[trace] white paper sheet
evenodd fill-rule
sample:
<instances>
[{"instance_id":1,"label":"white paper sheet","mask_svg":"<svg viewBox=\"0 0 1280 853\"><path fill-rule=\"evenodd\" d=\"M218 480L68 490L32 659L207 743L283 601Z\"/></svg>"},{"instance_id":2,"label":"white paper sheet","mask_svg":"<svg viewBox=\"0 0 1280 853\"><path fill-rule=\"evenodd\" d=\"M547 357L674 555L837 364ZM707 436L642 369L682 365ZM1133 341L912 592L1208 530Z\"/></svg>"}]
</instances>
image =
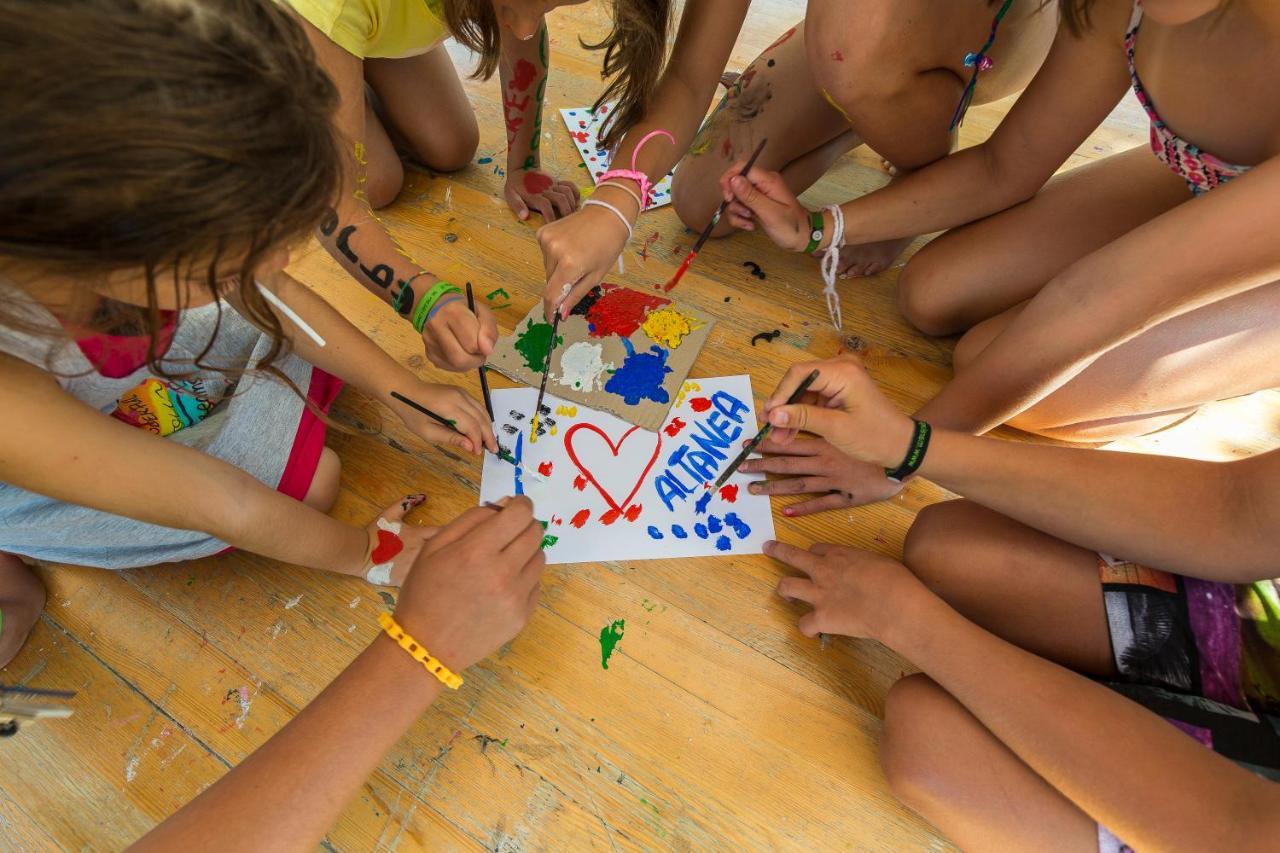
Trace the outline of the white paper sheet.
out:
<instances>
[{"instance_id":1,"label":"white paper sheet","mask_svg":"<svg viewBox=\"0 0 1280 853\"><path fill-rule=\"evenodd\" d=\"M659 433L648 432L612 416L548 396L544 397L544 429L536 443L529 440L529 418L538 393L533 388L495 389L492 393L499 441L520 459L519 467L486 453L482 475L480 502L494 501L513 494L525 494L533 500L537 517L547 522L547 559L550 564L762 553L763 542L775 536L769 498L749 494L747 484L764 476L735 473L721 491L713 488L714 481L757 430L749 376L689 380Z\"/></svg>"},{"instance_id":2,"label":"white paper sheet","mask_svg":"<svg viewBox=\"0 0 1280 853\"><path fill-rule=\"evenodd\" d=\"M605 103L595 115L589 106L570 109L560 108L561 116L594 184L598 183L599 179L610 167L610 153L600 147L598 140L600 128L614 107L613 103ZM670 189L673 172L654 185L653 203L649 210L669 204L671 200ZM658 137L645 144L650 145L670 145L666 137ZM617 168L630 168L630 163L620 163Z\"/></svg>"}]
</instances>

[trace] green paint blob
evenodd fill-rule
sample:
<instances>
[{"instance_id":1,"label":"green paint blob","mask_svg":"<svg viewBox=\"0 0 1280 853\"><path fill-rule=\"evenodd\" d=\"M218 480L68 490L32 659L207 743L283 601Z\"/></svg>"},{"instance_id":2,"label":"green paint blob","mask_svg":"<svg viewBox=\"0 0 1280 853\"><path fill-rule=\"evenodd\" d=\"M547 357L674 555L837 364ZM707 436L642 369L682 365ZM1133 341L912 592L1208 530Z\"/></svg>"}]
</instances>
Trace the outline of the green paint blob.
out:
<instances>
[{"instance_id":1,"label":"green paint blob","mask_svg":"<svg viewBox=\"0 0 1280 853\"><path fill-rule=\"evenodd\" d=\"M379 590L378 594L387 607L394 609L396 605L396 600L394 596L383 590Z\"/></svg>"},{"instance_id":2,"label":"green paint blob","mask_svg":"<svg viewBox=\"0 0 1280 853\"><path fill-rule=\"evenodd\" d=\"M625 628L625 620L619 619L606 626L601 630L599 638L601 649L602 667L608 670L608 662L618 644L623 636Z\"/></svg>"},{"instance_id":3,"label":"green paint blob","mask_svg":"<svg viewBox=\"0 0 1280 853\"><path fill-rule=\"evenodd\" d=\"M518 334L514 347L524 359L528 368L539 373L543 370L551 340L553 327L550 323L535 322L530 318L527 328ZM557 336L555 343L557 347L563 343L563 336Z\"/></svg>"},{"instance_id":4,"label":"green paint blob","mask_svg":"<svg viewBox=\"0 0 1280 853\"><path fill-rule=\"evenodd\" d=\"M558 541L559 537L552 535L544 535L541 543L540 548L544 550L554 546Z\"/></svg>"}]
</instances>

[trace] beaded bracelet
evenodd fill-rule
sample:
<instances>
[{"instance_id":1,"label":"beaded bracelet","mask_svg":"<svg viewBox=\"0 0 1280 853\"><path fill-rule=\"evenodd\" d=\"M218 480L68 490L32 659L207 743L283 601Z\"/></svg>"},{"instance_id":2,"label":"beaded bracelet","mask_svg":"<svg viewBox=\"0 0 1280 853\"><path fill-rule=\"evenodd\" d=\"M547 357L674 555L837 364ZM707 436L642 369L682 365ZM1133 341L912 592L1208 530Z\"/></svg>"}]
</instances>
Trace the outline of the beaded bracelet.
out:
<instances>
[{"instance_id":1,"label":"beaded bracelet","mask_svg":"<svg viewBox=\"0 0 1280 853\"><path fill-rule=\"evenodd\" d=\"M416 331L421 333L429 319L434 308L439 300L445 295L451 293L461 295L461 290L447 281L442 280L436 283L422 298L414 310L412 324Z\"/></svg>"},{"instance_id":2,"label":"beaded bracelet","mask_svg":"<svg viewBox=\"0 0 1280 853\"><path fill-rule=\"evenodd\" d=\"M384 631L428 671L448 688L456 690L463 684L463 679L435 658L399 625L389 612L384 611L378 617L378 621Z\"/></svg>"}]
</instances>

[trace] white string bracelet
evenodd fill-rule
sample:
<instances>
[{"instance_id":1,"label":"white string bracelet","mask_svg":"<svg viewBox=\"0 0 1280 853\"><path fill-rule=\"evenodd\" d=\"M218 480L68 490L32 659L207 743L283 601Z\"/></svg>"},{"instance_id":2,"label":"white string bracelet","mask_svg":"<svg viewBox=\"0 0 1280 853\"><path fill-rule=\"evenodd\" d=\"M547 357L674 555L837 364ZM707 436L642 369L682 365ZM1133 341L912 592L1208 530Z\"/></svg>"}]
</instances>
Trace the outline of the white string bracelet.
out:
<instances>
[{"instance_id":1,"label":"white string bracelet","mask_svg":"<svg viewBox=\"0 0 1280 853\"><path fill-rule=\"evenodd\" d=\"M640 195L635 191L623 184L610 181L606 181L599 184L596 188L607 186L617 188L630 195L637 203L639 209L642 213L645 206L642 201Z\"/></svg>"},{"instance_id":2,"label":"white string bracelet","mask_svg":"<svg viewBox=\"0 0 1280 853\"><path fill-rule=\"evenodd\" d=\"M308 324L273 292L266 287L260 282L255 282L259 291L266 301L283 314L320 347L326 347L326 341Z\"/></svg>"},{"instance_id":3,"label":"white string bracelet","mask_svg":"<svg viewBox=\"0 0 1280 853\"><path fill-rule=\"evenodd\" d=\"M837 331L842 330L842 318L840 297L836 289L836 275L839 264L839 256L844 236L844 217L841 206L832 204L825 209L831 214L833 223L830 243L821 262L821 271L824 282L824 293L830 318Z\"/></svg>"},{"instance_id":4,"label":"white string bracelet","mask_svg":"<svg viewBox=\"0 0 1280 853\"><path fill-rule=\"evenodd\" d=\"M623 212L613 204L593 197L583 202L583 207L592 206L598 206L606 209L612 212L624 225L628 233L628 243L633 237L633 227Z\"/></svg>"}]
</instances>

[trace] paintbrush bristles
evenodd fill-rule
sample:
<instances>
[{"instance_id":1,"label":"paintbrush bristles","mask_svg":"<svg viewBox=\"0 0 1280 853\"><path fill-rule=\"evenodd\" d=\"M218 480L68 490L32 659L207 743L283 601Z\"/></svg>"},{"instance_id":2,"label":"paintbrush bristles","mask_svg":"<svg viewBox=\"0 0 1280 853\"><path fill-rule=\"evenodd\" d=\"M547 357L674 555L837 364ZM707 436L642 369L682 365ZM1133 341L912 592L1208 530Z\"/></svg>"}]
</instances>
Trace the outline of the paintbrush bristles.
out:
<instances>
[{"instance_id":1,"label":"paintbrush bristles","mask_svg":"<svg viewBox=\"0 0 1280 853\"><path fill-rule=\"evenodd\" d=\"M537 399L531 419L531 427L530 444L536 443L541 409L545 393L552 358L558 334L558 328L562 313L559 305L557 305L543 368L543 374Z\"/></svg>"}]
</instances>

